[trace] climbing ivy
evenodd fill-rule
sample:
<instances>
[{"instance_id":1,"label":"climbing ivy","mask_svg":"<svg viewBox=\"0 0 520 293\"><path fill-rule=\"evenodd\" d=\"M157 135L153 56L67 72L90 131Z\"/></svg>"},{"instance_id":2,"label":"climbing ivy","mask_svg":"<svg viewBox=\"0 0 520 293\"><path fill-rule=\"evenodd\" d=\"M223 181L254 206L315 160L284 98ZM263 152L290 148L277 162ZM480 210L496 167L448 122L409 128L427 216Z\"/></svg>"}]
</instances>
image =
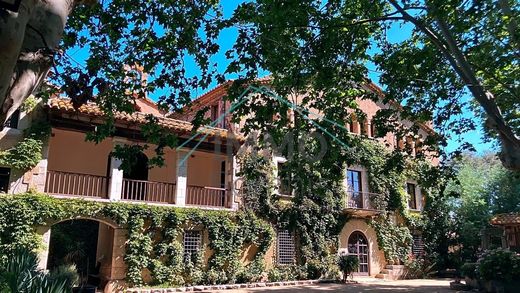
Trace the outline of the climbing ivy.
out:
<instances>
[{"instance_id":1,"label":"climbing ivy","mask_svg":"<svg viewBox=\"0 0 520 293\"><path fill-rule=\"evenodd\" d=\"M128 241L126 245L127 282L133 286L162 284L173 285L234 282L249 267L243 267L240 263L241 252L245 246L252 245L258 247L253 262L258 264L271 244L274 232L268 223L245 211L234 212L142 205L123 203L105 203L73 199L59 199L40 194L26 194L0 196L0 263L17 248L24 247L31 249L38 249L42 242L36 231L36 227L57 221L82 217L104 219L108 219L128 230ZM185 265L182 259L182 232L189 227L199 227L207 231L209 240L206 244L208 248L212 252L207 266L196 264ZM143 270L150 270L151 280L143 280ZM218 278L214 278L215 272L222 272Z\"/></svg>"},{"instance_id":2,"label":"climbing ivy","mask_svg":"<svg viewBox=\"0 0 520 293\"><path fill-rule=\"evenodd\" d=\"M23 139L18 142L11 148L0 152L0 165L8 166L18 170L26 171L35 167L42 159L42 152L44 143L48 138L50 134L50 124L43 122L38 123L33 123L31 127L25 130Z\"/></svg>"},{"instance_id":3,"label":"climbing ivy","mask_svg":"<svg viewBox=\"0 0 520 293\"><path fill-rule=\"evenodd\" d=\"M241 175L244 181L244 206L253 210L259 215L270 221L276 226L289 228L298 235L302 262L308 266L325 263L337 249L337 238L348 217L343 211L345 206L344 197L343 177L347 166L357 165L365 167L369 186L372 193L370 200L373 207L383 212L368 222L377 232L379 246L383 251L387 260L404 262L410 254L412 241L410 229L421 229L424 225L424 219L420 213L408 211L408 196L405 190L406 180L415 180L421 183L424 195L428 196L428 188L434 188L436 177L432 175L433 166L421 158L412 158L399 150L391 151L377 141L353 135L345 135L343 139L349 147L335 145L336 141L326 141L330 146L323 158L317 162L310 162L304 159L298 159L299 153L294 151L288 164L293 174L298 174L293 182L294 196L291 200L291 204L278 200L275 190L272 164L268 155L252 148L241 155L242 168ZM405 221L391 221L391 215ZM258 146L258 150L266 148Z\"/></svg>"}]
</instances>

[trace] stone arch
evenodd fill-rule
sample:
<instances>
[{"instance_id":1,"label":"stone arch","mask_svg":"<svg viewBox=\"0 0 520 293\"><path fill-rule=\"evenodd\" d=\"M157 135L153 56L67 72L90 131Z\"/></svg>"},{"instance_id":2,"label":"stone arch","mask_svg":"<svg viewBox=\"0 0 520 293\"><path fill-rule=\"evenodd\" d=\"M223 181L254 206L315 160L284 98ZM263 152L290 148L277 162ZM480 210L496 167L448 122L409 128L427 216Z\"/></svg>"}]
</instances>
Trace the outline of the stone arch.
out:
<instances>
[{"instance_id":1,"label":"stone arch","mask_svg":"<svg viewBox=\"0 0 520 293\"><path fill-rule=\"evenodd\" d=\"M367 223L365 219L353 218L348 221L343 227L339 235L339 240L338 251L339 255L348 253L348 240L350 236L353 232L361 232L366 238L368 242L369 256L369 275L374 276L380 272L386 265L386 261L383 252L379 248L377 240L377 235L374 229Z\"/></svg>"},{"instance_id":2,"label":"stone arch","mask_svg":"<svg viewBox=\"0 0 520 293\"><path fill-rule=\"evenodd\" d=\"M101 236L107 245L103 246L105 248L108 255L104 261L105 265L101 267L103 277L106 284L104 292L120 292L119 289L125 286L126 268L126 264L124 260L128 235L128 230L109 217L83 215L68 217L61 219L46 221L45 225L37 226L36 229L37 234L42 236L44 248L39 251L39 269L46 269L49 255L52 226L68 221L79 220L88 220L100 223L98 235L98 245Z\"/></svg>"}]
</instances>

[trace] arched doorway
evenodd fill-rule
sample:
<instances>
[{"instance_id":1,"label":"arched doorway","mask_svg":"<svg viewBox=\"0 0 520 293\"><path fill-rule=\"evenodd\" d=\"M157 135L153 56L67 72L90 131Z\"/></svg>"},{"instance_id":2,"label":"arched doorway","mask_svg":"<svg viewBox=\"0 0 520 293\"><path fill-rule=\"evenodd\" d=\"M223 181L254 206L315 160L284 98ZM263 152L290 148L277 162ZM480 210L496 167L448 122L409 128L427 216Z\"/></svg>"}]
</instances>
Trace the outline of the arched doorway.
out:
<instances>
[{"instance_id":1,"label":"arched doorway","mask_svg":"<svg viewBox=\"0 0 520 293\"><path fill-rule=\"evenodd\" d=\"M359 260L359 267L357 273L359 275L369 275L369 247L367 239L364 234L358 231L355 231L349 236L348 241L348 254L357 256Z\"/></svg>"},{"instance_id":2,"label":"arched doorway","mask_svg":"<svg viewBox=\"0 0 520 293\"><path fill-rule=\"evenodd\" d=\"M147 186L148 174L148 158L144 153L140 152L136 156L135 161L131 162L130 170L124 170L123 175L123 191L122 189L124 199L144 201L146 200L147 191L148 185Z\"/></svg>"},{"instance_id":3,"label":"arched doorway","mask_svg":"<svg viewBox=\"0 0 520 293\"><path fill-rule=\"evenodd\" d=\"M115 230L112 225L94 219L80 218L78 219L71 219L54 223L50 228L50 238L48 241L48 251L45 268L51 270L61 267L69 267L74 264L79 277L79 285L92 285L102 290L111 277L112 263L114 247L114 234Z\"/></svg>"}]
</instances>

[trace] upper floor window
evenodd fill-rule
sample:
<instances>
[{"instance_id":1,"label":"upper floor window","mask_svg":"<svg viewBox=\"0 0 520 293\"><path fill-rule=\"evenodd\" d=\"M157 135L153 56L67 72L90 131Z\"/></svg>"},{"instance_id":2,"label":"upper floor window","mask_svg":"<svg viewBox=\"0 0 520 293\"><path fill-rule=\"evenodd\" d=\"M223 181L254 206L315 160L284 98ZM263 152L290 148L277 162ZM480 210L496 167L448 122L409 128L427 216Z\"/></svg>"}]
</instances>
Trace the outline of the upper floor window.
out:
<instances>
[{"instance_id":1,"label":"upper floor window","mask_svg":"<svg viewBox=\"0 0 520 293\"><path fill-rule=\"evenodd\" d=\"M18 110L16 110L7 120L4 125L5 127L14 128L18 128L18 124L20 116L20 111Z\"/></svg>"},{"instance_id":2,"label":"upper floor window","mask_svg":"<svg viewBox=\"0 0 520 293\"><path fill-rule=\"evenodd\" d=\"M278 161L277 164L278 176L279 188L278 186L279 192L279 194L284 195L292 195L291 178L291 173L286 162Z\"/></svg>"},{"instance_id":3,"label":"upper floor window","mask_svg":"<svg viewBox=\"0 0 520 293\"><path fill-rule=\"evenodd\" d=\"M202 240L202 235L201 231L197 231L192 230L188 231L185 231L183 239L183 243L184 261L187 262L193 260L193 258L199 251L201 246Z\"/></svg>"},{"instance_id":4,"label":"upper floor window","mask_svg":"<svg viewBox=\"0 0 520 293\"><path fill-rule=\"evenodd\" d=\"M211 105L210 111L211 111L210 115L212 116L210 117L212 122L216 121L218 119L219 115L219 110L218 112L219 107L217 103L216 105Z\"/></svg>"},{"instance_id":5,"label":"upper floor window","mask_svg":"<svg viewBox=\"0 0 520 293\"><path fill-rule=\"evenodd\" d=\"M359 208L363 208L362 191L363 191L362 184L362 176L361 171L354 170L348 169L347 172L347 189L348 197L347 201L348 207Z\"/></svg>"},{"instance_id":6,"label":"upper floor window","mask_svg":"<svg viewBox=\"0 0 520 293\"><path fill-rule=\"evenodd\" d=\"M11 172L10 168L0 167L0 193L8 193L9 189L10 173Z\"/></svg>"},{"instance_id":7,"label":"upper floor window","mask_svg":"<svg viewBox=\"0 0 520 293\"><path fill-rule=\"evenodd\" d=\"M277 264L284 265L289 265L295 263L295 243L293 234L286 230L278 230L277 235L276 256Z\"/></svg>"},{"instance_id":8,"label":"upper floor window","mask_svg":"<svg viewBox=\"0 0 520 293\"><path fill-rule=\"evenodd\" d=\"M376 127L374 121L371 121L369 129L370 133L369 136L372 137L376 137Z\"/></svg>"},{"instance_id":9,"label":"upper floor window","mask_svg":"<svg viewBox=\"0 0 520 293\"><path fill-rule=\"evenodd\" d=\"M407 188L408 200L408 205L410 209L417 209L417 202L416 185L412 183L407 183L406 188Z\"/></svg>"}]
</instances>

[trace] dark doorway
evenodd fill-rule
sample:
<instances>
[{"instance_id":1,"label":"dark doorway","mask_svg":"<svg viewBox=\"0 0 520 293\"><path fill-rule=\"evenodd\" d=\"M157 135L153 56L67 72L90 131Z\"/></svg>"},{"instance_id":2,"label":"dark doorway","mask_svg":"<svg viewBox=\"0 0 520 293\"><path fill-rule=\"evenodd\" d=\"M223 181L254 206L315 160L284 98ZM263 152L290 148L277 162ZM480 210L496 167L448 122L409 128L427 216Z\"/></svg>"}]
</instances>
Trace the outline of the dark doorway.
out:
<instances>
[{"instance_id":1,"label":"dark doorway","mask_svg":"<svg viewBox=\"0 0 520 293\"><path fill-rule=\"evenodd\" d=\"M365 236L360 232L356 231L351 234L348 240L348 254L357 256L359 260L359 267L357 273L359 275L369 275L369 251L368 242Z\"/></svg>"},{"instance_id":2,"label":"dark doorway","mask_svg":"<svg viewBox=\"0 0 520 293\"><path fill-rule=\"evenodd\" d=\"M147 183L148 177L148 157L143 153L141 152L136 155L135 161L132 162L130 170L125 170L123 173L123 198L133 200L146 201L148 185Z\"/></svg>"},{"instance_id":3,"label":"dark doorway","mask_svg":"<svg viewBox=\"0 0 520 293\"><path fill-rule=\"evenodd\" d=\"M0 167L0 193L8 193L9 189L10 174L11 170L12 169L8 168Z\"/></svg>"},{"instance_id":4,"label":"dark doorway","mask_svg":"<svg viewBox=\"0 0 520 293\"><path fill-rule=\"evenodd\" d=\"M76 265L77 270L80 277L85 280L91 275L96 275L99 273L96 259L99 228L99 222L91 220L80 220L67 221L56 224L51 227L51 234L49 248L49 253L47 265L47 269L51 270L62 265Z\"/></svg>"}]
</instances>

